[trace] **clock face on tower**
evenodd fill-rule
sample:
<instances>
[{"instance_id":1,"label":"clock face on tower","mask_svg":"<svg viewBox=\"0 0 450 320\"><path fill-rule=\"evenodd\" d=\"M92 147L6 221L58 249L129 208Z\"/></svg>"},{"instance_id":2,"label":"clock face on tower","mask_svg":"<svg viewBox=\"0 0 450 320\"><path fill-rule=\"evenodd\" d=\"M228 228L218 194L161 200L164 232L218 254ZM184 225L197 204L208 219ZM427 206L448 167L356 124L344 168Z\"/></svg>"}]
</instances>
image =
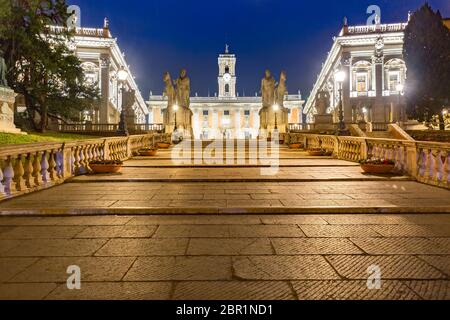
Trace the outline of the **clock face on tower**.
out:
<instances>
[{"instance_id":1,"label":"clock face on tower","mask_svg":"<svg viewBox=\"0 0 450 320\"><path fill-rule=\"evenodd\" d=\"M232 78L230 74L229 73L225 73L223 77L224 81L227 83L229 83L230 82Z\"/></svg>"}]
</instances>

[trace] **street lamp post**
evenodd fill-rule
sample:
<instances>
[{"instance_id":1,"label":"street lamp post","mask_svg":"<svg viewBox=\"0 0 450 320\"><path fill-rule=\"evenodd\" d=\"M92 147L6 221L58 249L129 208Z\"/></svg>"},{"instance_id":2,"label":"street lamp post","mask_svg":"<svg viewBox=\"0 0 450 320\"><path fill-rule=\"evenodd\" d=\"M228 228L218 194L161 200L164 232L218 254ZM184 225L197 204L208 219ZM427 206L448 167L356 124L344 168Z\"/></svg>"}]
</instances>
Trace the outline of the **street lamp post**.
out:
<instances>
[{"instance_id":1,"label":"street lamp post","mask_svg":"<svg viewBox=\"0 0 450 320\"><path fill-rule=\"evenodd\" d=\"M126 92L125 85L128 78L128 73L124 67L121 67L117 74L118 79L121 86L122 100L122 106L120 116L119 127L117 133L117 135L122 136L127 136L129 135L127 127L126 118L126 107L124 99Z\"/></svg>"},{"instance_id":2,"label":"street lamp post","mask_svg":"<svg viewBox=\"0 0 450 320\"><path fill-rule=\"evenodd\" d=\"M344 71L340 70L335 73L335 79L336 81L339 85L339 121L337 135L341 136L346 134L346 126L344 120L343 99L342 97L343 93L343 83L345 80L346 75Z\"/></svg>"},{"instance_id":3,"label":"street lamp post","mask_svg":"<svg viewBox=\"0 0 450 320\"><path fill-rule=\"evenodd\" d=\"M276 104L274 106L273 104L273 108L275 115L275 128L273 129L278 130L278 119L277 115L279 110L279 106L280 105Z\"/></svg>"}]
</instances>

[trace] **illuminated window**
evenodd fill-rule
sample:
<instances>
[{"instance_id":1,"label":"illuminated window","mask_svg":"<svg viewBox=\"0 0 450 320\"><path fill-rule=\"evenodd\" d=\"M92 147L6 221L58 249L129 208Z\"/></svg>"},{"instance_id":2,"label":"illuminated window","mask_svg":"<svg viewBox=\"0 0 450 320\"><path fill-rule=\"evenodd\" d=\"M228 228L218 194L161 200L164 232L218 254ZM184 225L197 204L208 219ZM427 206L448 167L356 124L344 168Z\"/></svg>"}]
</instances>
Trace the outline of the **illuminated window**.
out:
<instances>
[{"instance_id":1,"label":"illuminated window","mask_svg":"<svg viewBox=\"0 0 450 320\"><path fill-rule=\"evenodd\" d=\"M357 92L367 92L367 74L357 74L356 77L356 88Z\"/></svg>"},{"instance_id":2,"label":"illuminated window","mask_svg":"<svg viewBox=\"0 0 450 320\"><path fill-rule=\"evenodd\" d=\"M390 72L389 75L389 90L392 91L396 91L397 89L397 85L400 83L399 78L399 73L397 72Z\"/></svg>"},{"instance_id":3,"label":"illuminated window","mask_svg":"<svg viewBox=\"0 0 450 320\"><path fill-rule=\"evenodd\" d=\"M250 116L250 110L245 110L244 113L245 116Z\"/></svg>"},{"instance_id":4,"label":"illuminated window","mask_svg":"<svg viewBox=\"0 0 450 320\"><path fill-rule=\"evenodd\" d=\"M208 116L209 115L209 111L205 110L203 112L203 116Z\"/></svg>"},{"instance_id":5,"label":"illuminated window","mask_svg":"<svg viewBox=\"0 0 450 320\"><path fill-rule=\"evenodd\" d=\"M229 116L230 115L230 111L226 110L224 112L224 116Z\"/></svg>"}]
</instances>

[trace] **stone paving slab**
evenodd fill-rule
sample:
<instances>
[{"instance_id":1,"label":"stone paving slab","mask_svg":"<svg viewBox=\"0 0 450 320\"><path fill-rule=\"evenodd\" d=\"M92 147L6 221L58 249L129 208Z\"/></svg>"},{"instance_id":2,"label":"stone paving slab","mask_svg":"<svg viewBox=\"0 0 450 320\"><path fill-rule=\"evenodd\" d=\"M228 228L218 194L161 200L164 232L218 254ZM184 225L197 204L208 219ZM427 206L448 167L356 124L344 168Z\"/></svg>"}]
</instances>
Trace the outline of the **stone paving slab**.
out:
<instances>
[{"instance_id":1,"label":"stone paving slab","mask_svg":"<svg viewBox=\"0 0 450 320\"><path fill-rule=\"evenodd\" d=\"M340 238L305 238L301 239L273 239L271 240L277 254L282 255L306 255L347 254L362 254L363 252L350 241L348 239Z\"/></svg>"},{"instance_id":2,"label":"stone paving slab","mask_svg":"<svg viewBox=\"0 0 450 320\"><path fill-rule=\"evenodd\" d=\"M47 295L55 289L57 285L52 283L44 283L34 284L24 283L22 284L0 284L0 300L40 300L44 299Z\"/></svg>"},{"instance_id":3,"label":"stone paving slab","mask_svg":"<svg viewBox=\"0 0 450 320\"><path fill-rule=\"evenodd\" d=\"M67 290L66 285L61 285L49 294L45 299L52 300L169 300L171 295L172 285L170 282L106 282L92 283L82 283L81 290Z\"/></svg>"},{"instance_id":4,"label":"stone paving slab","mask_svg":"<svg viewBox=\"0 0 450 320\"><path fill-rule=\"evenodd\" d=\"M154 281L175 280L182 281L195 280L199 281L206 280L231 280L232 275L231 262L231 258L227 257L147 257L143 258L138 258L123 280L128 281Z\"/></svg>"},{"instance_id":5,"label":"stone paving slab","mask_svg":"<svg viewBox=\"0 0 450 320\"><path fill-rule=\"evenodd\" d=\"M38 258L0 258L0 283L7 281L17 274L33 264L38 261Z\"/></svg>"},{"instance_id":6,"label":"stone paving slab","mask_svg":"<svg viewBox=\"0 0 450 320\"><path fill-rule=\"evenodd\" d=\"M450 272L450 237L444 232L450 223L450 215L445 214L317 215L280 215L138 216L26 217L0 217L1 234L24 237L30 229L30 239L0 239L0 298L7 299L223 299L366 299L448 299ZM67 269L68 265L78 265L81 269L82 289L73 291L66 289ZM379 291L367 289L368 269L377 265L381 270L382 287ZM59 238L66 227L71 239Z\"/></svg>"},{"instance_id":7,"label":"stone paving slab","mask_svg":"<svg viewBox=\"0 0 450 320\"><path fill-rule=\"evenodd\" d=\"M173 300L177 300L261 300L295 300L296 298L289 283L278 281L247 281L243 282L239 281L200 281L196 282L181 282L176 284Z\"/></svg>"},{"instance_id":8,"label":"stone paving slab","mask_svg":"<svg viewBox=\"0 0 450 320\"><path fill-rule=\"evenodd\" d=\"M367 286L367 281L345 281L339 280L337 281L293 281L293 286L300 300L417 300L421 299L417 294L406 285L399 281L383 281L381 289L376 289L370 290Z\"/></svg>"},{"instance_id":9,"label":"stone paving slab","mask_svg":"<svg viewBox=\"0 0 450 320\"><path fill-rule=\"evenodd\" d=\"M188 239L112 239L104 246L100 250L96 252L96 256L123 256L127 257L134 256L167 256L176 255L181 256L185 254L188 243Z\"/></svg>"},{"instance_id":10,"label":"stone paving slab","mask_svg":"<svg viewBox=\"0 0 450 320\"><path fill-rule=\"evenodd\" d=\"M358 280L367 280L369 275L368 269L372 266L377 266L380 268L382 279L390 279L394 280L403 279L445 279L446 277L443 273L423 261L414 256L376 256L354 255L342 255L340 256L327 256L326 259L341 276L347 279Z\"/></svg>"},{"instance_id":11,"label":"stone paving slab","mask_svg":"<svg viewBox=\"0 0 450 320\"><path fill-rule=\"evenodd\" d=\"M35 239L31 240L0 240L0 249L6 241L10 241L13 245L11 245L10 249L0 253L0 256L7 257L49 257L53 256L60 257L72 256L71 257L91 256L107 242L103 239Z\"/></svg>"},{"instance_id":12,"label":"stone paving slab","mask_svg":"<svg viewBox=\"0 0 450 320\"><path fill-rule=\"evenodd\" d=\"M136 258L120 257L110 257L106 258L100 257L74 257L66 258L44 258L35 263L24 271L11 278L8 282L17 283L37 283L44 282L65 283L68 277L67 268L74 265L79 266L82 273L82 277L83 281L91 282L94 281L98 282L105 281L120 281L129 269Z\"/></svg>"},{"instance_id":13,"label":"stone paving slab","mask_svg":"<svg viewBox=\"0 0 450 320\"><path fill-rule=\"evenodd\" d=\"M274 254L274 251L269 240L265 238L246 238L244 239L190 239L189 246L187 252L188 255L197 256L227 256L250 255L270 255Z\"/></svg>"},{"instance_id":14,"label":"stone paving slab","mask_svg":"<svg viewBox=\"0 0 450 320\"><path fill-rule=\"evenodd\" d=\"M328 279L339 279L339 277L323 257L318 255L314 256L261 256L237 257L233 258L233 268L235 276L243 280L305 280Z\"/></svg>"}]
</instances>

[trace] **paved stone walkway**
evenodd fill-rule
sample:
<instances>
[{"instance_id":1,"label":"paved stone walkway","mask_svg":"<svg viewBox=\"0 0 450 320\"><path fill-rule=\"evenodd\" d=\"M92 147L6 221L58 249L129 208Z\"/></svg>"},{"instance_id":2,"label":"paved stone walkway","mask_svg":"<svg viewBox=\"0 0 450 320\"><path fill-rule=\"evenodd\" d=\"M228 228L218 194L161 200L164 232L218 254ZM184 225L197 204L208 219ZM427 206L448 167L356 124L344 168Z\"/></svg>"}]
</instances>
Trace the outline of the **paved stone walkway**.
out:
<instances>
[{"instance_id":1,"label":"paved stone walkway","mask_svg":"<svg viewBox=\"0 0 450 320\"><path fill-rule=\"evenodd\" d=\"M183 213L196 214L333 213L375 213L379 212L412 213L420 212L443 213L450 213L450 191L414 182L409 177L369 175L363 173L357 164L330 158L309 157L306 152L284 148L280 149L280 167L274 172L270 172L264 159L255 164L251 164L247 156L245 164L215 165L195 164L194 157L182 165L177 164L177 158L171 159L172 150L160 150L157 158L138 157L126 162L121 174L79 176L64 185L0 203L0 214L84 214L179 214Z\"/></svg>"},{"instance_id":2,"label":"paved stone walkway","mask_svg":"<svg viewBox=\"0 0 450 320\"><path fill-rule=\"evenodd\" d=\"M0 299L24 298L29 299L450 299L450 215L423 215L281 215L199 216L116 216L66 217L0 217ZM66 283L68 277L67 268L74 265L81 267L81 290L68 290ZM377 265L381 272L381 290L367 288L368 269Z\"/></svg>"}]
</instances>

